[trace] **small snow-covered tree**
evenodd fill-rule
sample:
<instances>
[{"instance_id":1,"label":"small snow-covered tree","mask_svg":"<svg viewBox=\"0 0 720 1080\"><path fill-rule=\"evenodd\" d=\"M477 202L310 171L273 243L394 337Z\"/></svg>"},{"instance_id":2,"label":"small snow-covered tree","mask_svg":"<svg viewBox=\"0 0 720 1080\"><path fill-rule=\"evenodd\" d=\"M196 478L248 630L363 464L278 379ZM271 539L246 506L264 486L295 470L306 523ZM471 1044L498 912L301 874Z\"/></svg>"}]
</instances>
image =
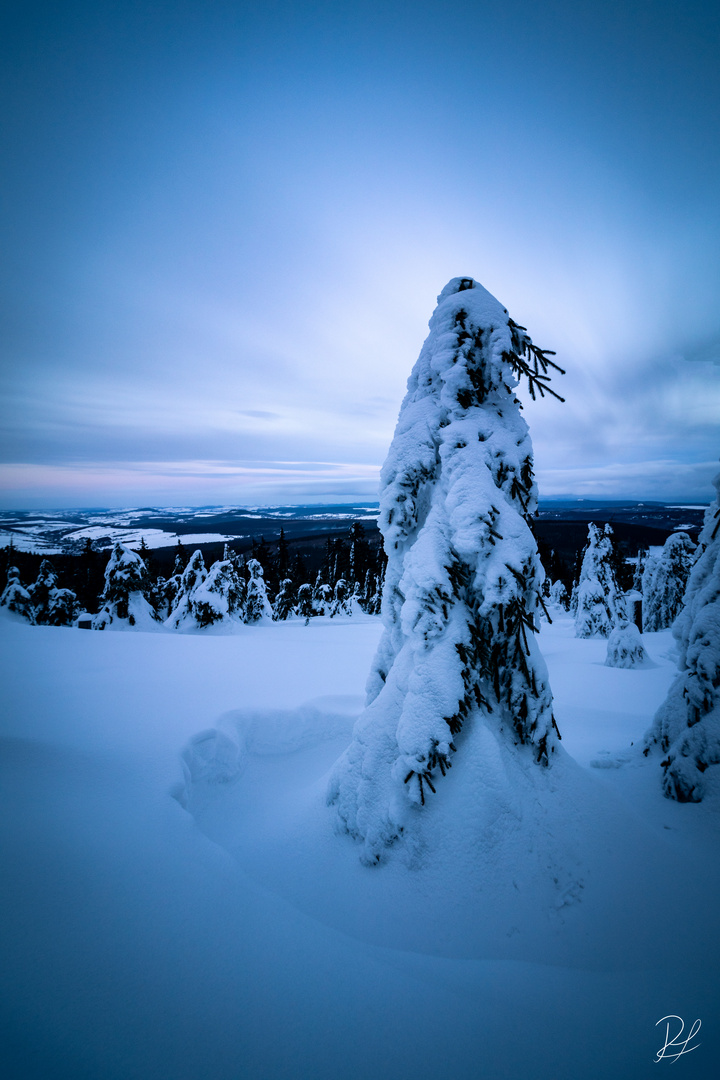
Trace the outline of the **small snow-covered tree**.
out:
<instances>
[{"instance_id":1,"label":"small snow-covered tree","mask_svg":"<svg viewBox=\"0 0 720 1080\"><path fill-rule=\"evenodd\" d=\"M295 614L300 618L305 619L305 626L309 623L310 618L316 613L313 605L312 586L308 583L300 586L297 593L297 600L295 608Z\"/></svg>"},{"instance_id":2,"label":"small snow-covered tree","mask_svg":"<svg viewBox=\"0 0 720 1080\"><path fill-rule=\"evenodd\" d=\"M158 610L163 610L166 618L172 613L182 588L182 578L185 567L185 562L181 554L176 554L172 575L157 586L158 604Z\"/></svg>"},{"instance_id":3,"label":"small snow-covered tree","mask_svg":"<svg viewBox=\"0 0 720 1080\"><path fill-rule=\"evenodd\" d=\"M44 620L47 625L54 626L69 626L73 624L80 610L78 598L74 591L66 588L53 588L50 593Z\"/></svg>"},{"instance_id":4,"label":"small snow-covered tree","mask_svg":"<svg viewBox=\"0 0 720 1080\"><path fill-rule=\"evenodd\" d=\"M666 699L655 715L653 724L646 737L645 755L657 744L666 756L662 762L664 795L681 802L700 802L712 779L717 783L719 776L717 767L720 763L720 472L713 481L717 493L715 501L708 507L699 539L699 556L689 575L683 606L673 625L672 632L678 644L680 672L671 686Z\"/></svg>"},{"instance_id":5,"label":"small snow-covered tree","mask_svg":"<svg viewBox=\"0 0 720 1080\"><path fill-rule=\"evenodd\" d=\"M347 582L341 577L336 583L333 596L332 604L330 610L330 616L332 617L351 614L350 599L350 591Z\"/></svg>"},{"instance_id":6,"label":"small snow-covered tree","mask_svg":"<svg viewBox=\"0 0 720 1080\"><path fill-rule=\"evenodd\" d=\"M560 579L551 584L549 598L551 604L560 609L568 611L569 601L566 588L564 584Z\"/></svg>"},{"instance_id":7,"label":"small snow-covered tree","mask_svg":"<svg viewBox=\"0 0 720 1080\"><path fill-rule=\"evenodd\" d=\"M273 619L276 621L284 621L293 613L295 604L295 591L292 579L286 578L281 581L273 603Z\"/></svg>"},{"instance_id":8,"label":"small snow-covered tree","mask_svg":"<svg viewBox=\"0 0 720 1080\"><path fill-rule=\"evenodd\" d=\"M329 615L332 608L333 597L331 588L322 578L322 570L317 575L312 594L314 610L317 615Z\"/></svg>"},{"instance_id":9,"label":"small snow-covered tree","mask_svg":"<svg viewBox=\"0 0 720 1080\"><path fill-rule=\"evenodd\" d=\"M671 626L681 608L687 583L694 560L695 546L689 536L683 532L675 532L667 539L658 558L648 566L648 571L643 577L643 630L647 632L658 631Z\"/></svg>"},{"instance_id":10,"label":"small snow-covered tree","mask_svg":"<svg viewBox=\"0 0 720 1080\"><path fill-rule=\"evenodd\" d=\"M46 616L50 600L50 595L57 585L57 574L49 560L43 559L40 565L37 578L33 584L29 586L28 590L33 606L37 623L43 625L46 621Z\"/></svg>"},{"instance_id":11,"label":"small snow-covered tree","mask_svg":"<svg viewBox=\"0 0 720 1080\"><path fill-rule=\"evenodd\" d=\"M191 606L191 595L198 585L205 580L207 574L202 553L198 548L193 554L181 575L177 584L172 611L165 623L169 629L179 629L184 625L195 625L196 621ZM178 566L178 561L176 557L176 570ZM177 575L173 575L172 581Z\"/></svg>"},{"instance_id":12,"label":"small snow-covered tree","mask_svg":"<svg viewBox=\"0 0 720 1080\"><path fill-rule=\"evenodd\" d=\"M72 624L79 611L79 604L76 594L71 590L57 588L57 574L49 560L42 560L36 580L28 589L35 613L36 622L42 625L67 626Z\"/></svg>"},{"instance_id":13,"label":"small snow-covered tree","mask_svg":"<svg viewBox=\"0 0 720 1080\"><path fill-rule=\"evenodd\" d=\"M589 523L588 541L584 554L578 584L575 593L575 633L578 638L608 637L612 629L625 614L625 608L612 565L612 529L607 523L602 531L593 523Z\"/></svg>"},{"instance_id":14,"label":"small snow-covered tree","mask_svg":"<svg viewBox=\"0 0 720 1080\"><path fill-rule=\"evenodd\" d=\"M635 561L631 591L642 593L643 589L643 577L649 553L648 549L639 549Z\"/></svg>"},{"instance_id":15,"label":"small snow-covered tree","mask_svg":"<svg viewBox=\"0 0 720 1080\"><path fill-rule=\"evenodd\" d=\"M532 395L548 393L549 353L538 349L502 305L473 279L455 278L441 292L427 338L410 378L391 447L381 475L380 525L388 558L383 599L384 633L367 682L367 707L355 726L352 743L334 769L328 793L342 828L363 841L363 862L378 862L384 848L398 839L460 751L457 740L469 715L492 728L498 738L520 746L528 761L548 765L558 738L546 668L534 638L536 608L544 574L529 523L537 504L530 438L514 390L520 377L527 377Z\"/></svg>"},{"instance_id":16,"label":"small snow-covered tree","mask_svg":"<svg viewBox=\"0 0 720 1080\"><path fill-rule=\"evenodd\" d=\"M150 584L146 566L142 558L136 553L118 542L114 546L105 571L105 586L101 599L101 608L93 620L93 628L98 629L124 629L129 627L137 629L156 629L155 614L146 597Z\"/></svg>"},{"instance_id":17,"label":"small snow-covered tree","mask_svg":"<svg viewBox=\"0 0 720 1080\"><path fill-rule=\"evenodd\" d=\"M265 585L263 568L257 559L252 558L248 560L247 567L249 574L249 579L247 586L245 612L245 622L252 624L265 620L272 620L273 613Z\"/></svg>"},{"instance_id":18,"label":"small snow-covered tree","mask_svg":"<svg viewBox=\"0 0 720 1080\"><path fill-rule=\"evenodd\" d=\"M201 629L211 625L241 623L243 619L243 603L244 585L230 560L219 560L212 565L206 576L199 578L192 590L189 597L190 612L197 625ZM184 621L186 626L189 621L187 615Z\"/></svg>"},{"instance_id":19,"label":"small snow-covered tree","mask_svg":"<svg viewBox=\"0 0 720 1080\"><path fill-rule=\"evenodd\" d=\"M10 565L7 570L7 584L0 598L0 607L5 607L9 611L24 618L33 625L36 623L35 613L30 594L20 580L18 567Z\"/></svg>"},{"instance_id":20,"label":"small snow-covered tree","mask_svg":"<svg viewBox=\"0 0 720 1080\"><path fill-rule=\"evenodd\" d=\"M629 669L641 666L647 663L649 658L643 644L639 629L634 623L624 619L619 622L612 630L608 638L608 644L605 665L611 667Z\"/></svg>"}]
</instances>

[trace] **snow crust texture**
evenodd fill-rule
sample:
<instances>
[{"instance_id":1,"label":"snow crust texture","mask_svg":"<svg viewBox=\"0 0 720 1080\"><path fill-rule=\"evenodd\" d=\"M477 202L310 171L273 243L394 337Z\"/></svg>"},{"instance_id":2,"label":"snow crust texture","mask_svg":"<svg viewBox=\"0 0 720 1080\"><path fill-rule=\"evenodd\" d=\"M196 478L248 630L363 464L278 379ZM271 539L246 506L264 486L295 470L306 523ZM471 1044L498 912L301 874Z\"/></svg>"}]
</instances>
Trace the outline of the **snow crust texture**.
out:
<instances>
[{"instance_id":1,"label":"snow crust texture","mask_svg":"<svg viewBox=\"0 0 720 1080\"><path fill-rule=\"evenodd\" d=\"M647 736L645 754L656 744L667 754L663 761L663 790L668 797L684 802L701 801L711 785L717 787L720 758L720 472L713 480L718 497L706 510L704 525L699 537L699 556L689 576L683 607L673 626L673 635L678 643L680 672L655 716L653 724Z\"/></svg>"},{"instance_id":2,"label":"snow crust texture","mask_svg":"<svg viewBox=\"0 0 720 1080\"><path fill-rule=\"evenodd\" d=\"M454 278L442 291L430 323L430 332L411 375L390 450L381 474L380 525L388 558L382 609L385 630L367 682L367 706L356 725L352 744L335 768L327 797L337 808L339 826L363 842L362 860L372 863L403 834L451 765L465 737L465 721L475 711L507 740L525 748L527 761L548 762L557 740L546 668L534 639L535 618L543 572L528 521L537 506L530 437L514 392L520 374L528 377L532 393L546 393L549 361L492 295L471 278Z\"/></svg>"}]
</instances>

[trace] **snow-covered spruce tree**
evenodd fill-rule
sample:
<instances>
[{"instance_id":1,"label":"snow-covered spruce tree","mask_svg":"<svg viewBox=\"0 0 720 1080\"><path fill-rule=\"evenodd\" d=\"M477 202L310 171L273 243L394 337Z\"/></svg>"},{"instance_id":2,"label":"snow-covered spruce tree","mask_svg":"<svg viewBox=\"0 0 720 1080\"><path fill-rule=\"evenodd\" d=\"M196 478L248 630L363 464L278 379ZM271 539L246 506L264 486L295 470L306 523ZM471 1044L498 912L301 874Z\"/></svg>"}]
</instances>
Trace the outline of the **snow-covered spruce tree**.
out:
<instances>
[{"instance_id":1,"label":"snow-covered spruce tree","mask_svg":"<svg viewBox=\"0 0 720 1080\"><path fill-rule=\"evenodd\" d=\"M350 601L350 592L348 584L344 578L341 578L336 582L330 612L331 617L346 615L351 614Z\"/></svg>"},{"instance_id":2,"label":"snow-covered spruce tree","mask_svg":"<svg viewBox=\"0 0 720 1080\"><path fill-rule=\"evenodd\" d=\"M567 611L569 606L569 601L566 588L564 584L561 580L557 580L550 586L550 603L557 608Z\"/></svg>"},{"instance_id":3,"label":"snow-covered spruce tree","mask_svg":"<svg viewBox=\"0 0 720 1080\"><path fill-rule=\"evenodd\" d=\"M280 583L278 591L275 596L273 604L273 619L276 621L284 621L294 612L295 598L295 590L293 582L291 578L284 578Z\"/></svg>"},{"instance_id":4,"label":"snow-covered spruce tree","mask_svg":"<svg viewBox=\"0 0 720 1080\"><path fill-rule=\"evenodd\" d=\"M93 628L98 629L115 628L155 629L157 625L154 612L147 599L150 584L146 567L142 557L118 542L114 546L105 571L105 586L101 599L101 608L93 620Z\"/></svg>"},{"instance_id":5,"label":"snow-covered spruce tree","mask_svg":"<svg viewBox=\"0 0 720 1080\"><path fill-rule=\"evenodd\" d=\"M24 618L33 625L36 623L35 613L30 594L20 581L19 572L17 566L8 566L7 573L7 584L0 598L0 607L5 607L9 611Z\"/></svg>"},{"instance_id":6,"label":"snow-covered spruce tree","mask_svg":"<svg viewBox=\"0 0 720 1080\"><path fill-rule=\"evenodd\" d=\"M191 557L187 565L181 574L171 613L165 623L166 627L170 629L180 629L183 625L195 626L196 622L191 605L191 595L198 585L205 580L207 574L202 553L198 548ZM176 557L176 569L178 564Z\"/></svg>"},{"instance_id":7,"label":"snow-covered spruce tree","mask_svg":"<svg viewBox=\"0 0 720 1080\"><path fill-rule=\"evenodd\" d=\"M220 560L213 563L206 576L199 578L189 596L190 613L199 629L218 624L239 624L243 622L244 583L239 576L231 560ZM185 617L185 626L189 621L189 617Z\"/></svg>"},{"instance_id":8,"label":"snow-covered spruce tree","mask_svg":"<svg viewBox=\"0 0 720 1080\"><path fill-rule=\"evenodd\" d=\"M576 590L575 635L579 638L608 637L613 628L626 614L622 594L618 586L612 565L612 529L607 523L601 531L594 523L590 523L588 529L588 541L583 558L578 585Z\"/></svg>"},{"instance_id":9,"label":"snow-covered spruce tree","mask_svg":"<svg viewBox=\"0 0 720 1080\"><path fill-rule=\"evenodd\" d=\"M558 738L546 668L534 639L535 619L543 573L529 521L537 506L530 438L514 390L520 377L527 377L532 395L548 393L549 353L534 346L524 328L515 324L504 307L472 278L455 278L441 292L424 347L410 377L391 448L381 474L380 525L388 558L383 597L384 632L368 680L367 707L355 726L352 743L333 771L327 800L336 806L340 827L364 842L362 859L371 865L407 829L412 816L450 767L468 718L488 724L498 737L520 746L527 759L547 766Z\"/></svg>"},{"instance_id":10,"label":"snow-covered spruce tree","mask_svg":"<svg viewBox=\"0 0 720 1080\"><path fill-rule=\"evenodd\" d=\"M80 611L80 605L76 593L72 590L65 588L54 588L50 593L44 621L49 626L69 626L73 624Z\"/></svg>"},{"instance_id":11,"label":"snow-covered spruce tree","mask_svg":"<svg viewBox=\"0 0 720 1080\"><path fill-rule=\"evenodd\" d=\"M657 631L670 627L681 609L687 583L694 560L695 546L689 536L683 532L676 532L667 539L658 559L652 563L652 572L643 577L643 631L648 632Z\"/></svg>"},{"instance_id":12,"label":"snow-covered spruce tree","mask_svg":"<svg viewBox=\"0 0 720 1080\"><path fill-rule=\"evenodd\" d=\"M28 590L35 613L35 617L38 624L44 624L50 601L51 592L57 588L57 574L49 560L43 559L40 565L37 578L33 584L29 586Z\"/></svg>"},{"instance_id":13,"label":"snow-covered spruce tree","mask_svg":"<svg viewBox=\"0 0 720 1080\"><path fill-rule=\"evenodd\" d=\"M36 622L41 625L66 626L72 624L79 610L79 605L76 594L71 590L57 588L57 574L49 560L42 560L36 580L28 590L34 610Z\"/></svg>"},{"instance_id":14,"label":"snow-covered spruce tree","mask_svg":"<svg viewBox=\"0 0 720 1080\"><path fill-rule=\"evenodd\" d=\"M333 599L331 587L322 579L322 571L318 571L312 594L314 613L317 615L329 615L331 610Z\"/></svg>"},{"instance_id":15,"label":"snow-covered spruce tree","mask_svg":"<svg viewBox=\"0 0 720 1080\"><path fill-rule=\"evenodd\" d=\"M642 594L643 590L643 577L649 553L649 549L639 549L636 557L631 590Z\"/></svg>"},{"instance_id":16,"label":"snow-covered spruce tree","mask_svg":"<svg viewBox=\"0 0 720 1080\"><path fill-rule=\"evenodd\" d=\"M297 602L295 608L295 614L300 618L304 619L306 625L308 625L311 617L315 614L312 595L313 592L311 584L307 583L300 586L297 592Z\"/></svg>"},{"instance_id":17,"label":"snow-covered spruce tree","mask_svg":"<svg viewBox=\"0 0 720 1080\"><path fill-rule=\"evenodd\" d=\"M272 620L273 613L265 585L263 568L257 559L251 558L246 565L250 576L247 585L245 612L245 622L252 624L265 620Z\"/></svg>"},{"instance_id":18,"label":"snow-covered spruce tree","mask_svg":"<svg viewBox=\"0 0 720 1080\"><path fill-rule=\"evenodd\" d=\"M657 712L652 726L646 737L645 755L654 746L659 745L665 756L662 762L664 794L668 797L683 802L701 802L713 777L716 784L720 777L717 767L720 762L720 473L713 480L717 493L715 502L708 507L699 540L700 555L690 573L682 609L673 626L673 635L678 643L680 672L671 686L666 699Z\"/></svg>"}]
</instances>

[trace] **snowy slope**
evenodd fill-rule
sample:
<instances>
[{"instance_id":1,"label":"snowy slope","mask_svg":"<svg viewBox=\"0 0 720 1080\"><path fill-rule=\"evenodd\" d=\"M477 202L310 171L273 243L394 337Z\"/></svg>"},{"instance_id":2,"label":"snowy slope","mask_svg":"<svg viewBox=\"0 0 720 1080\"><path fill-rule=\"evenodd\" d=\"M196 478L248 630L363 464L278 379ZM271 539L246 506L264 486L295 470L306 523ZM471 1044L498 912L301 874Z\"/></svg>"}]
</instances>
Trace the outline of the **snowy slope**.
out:
<instances>
[{"instance_id":1,"label":"snowy slope","mask_svg":"<svg viewBox=\"0 0 720 1080\"><path fill-rule=\"evenodd\" d=\"M488 793L482 820L456 825L452 804L474 780L476 765L467 755L426 811L422 835L429 851L444 840L443 858L428 860L422 847L377 869L362 867L353 841L334 834L325 796L328 769L347 744L381 626L368 618L246 627L231 636L90 633L0 621L3 700L1 776L4 1073L15 1080L68 1078L205 1080L343 1078L638 1078L660 1075L672 1062L654 1062L666 1029L656 1021L671 1013L703 1023L696 1050L680 1058L674 1071L690 1078L717 1076L718 937L716 927L718 808L710 804L679 805L661 797L658 763L634 752L674 674L670 631L643 636L654 666L628 671L604 667L606 642L577 640L566 618L541 634L564 746L545 794L502 787ZM486 731L477 742L484 754L509 754Z\"/></svg>"}]
</instances>

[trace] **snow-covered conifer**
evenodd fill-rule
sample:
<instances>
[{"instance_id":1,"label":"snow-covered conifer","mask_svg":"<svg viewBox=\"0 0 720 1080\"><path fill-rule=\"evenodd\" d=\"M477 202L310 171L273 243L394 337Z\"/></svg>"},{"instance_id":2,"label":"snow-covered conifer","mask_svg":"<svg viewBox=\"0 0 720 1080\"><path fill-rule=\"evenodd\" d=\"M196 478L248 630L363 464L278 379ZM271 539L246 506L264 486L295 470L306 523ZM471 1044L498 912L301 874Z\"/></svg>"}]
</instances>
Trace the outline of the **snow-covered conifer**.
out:
<instances>
[{"instance_id":1,"label":"snow-covered conifer","mask_svg":"<svg viewBox=\"0 0 720 1080\"><path fill-rule=\"evenodd\" d=\"M641 666L648 662L648 656L643 644L641 634L636 624L623 618L612 630L608 638L608 644L605 664L610 667L630 669Z\"/></svg>"},{"instance_id":2,"label":"snow-covered conifer","mask_svg":"<svg viewBox=\"0 0 720 1080\"><path fill-rule=\"evenodd\" d=\"M243 622L243 601L244 585L230 560L219 560L212 565L206 575L199 578L189 595L190 614L199 628L224 623L229 625ZM185 628L190 624L190 618L186 615L183 621Z\"/></svg>"},{"instance_id":3,"label":"snow-covered conifer","mask_svg":"<svg viewBox=\"0 0 720 1080\"><path fill-rule=\"evenodd\" d=\"M618 586L612 565L612 529L607 523L602 531L591 522L588 529L588 541L583 558L579 581L575 593L575 633L578 638L608 637L612 629L625 615L625 608L621 592Z\"/></svg>"},{"instance_id":4,"label":"snow-covered conifer","mask_svg":"<svg viewBox=\"0 0 720 1080\"><path fill-rule=\"evenodd\" d=\"M50 595L57 585L57 574L49 560L43 559L40 565L37 578L33 584L29 586L28 590L35 613L36 623L41 624L47 623L46 617L50 601Z\"/></svg>"},{"instance_id":5,"label":"snow-covered conifer","mask_svg":"<svg viewBox=\"0 0 720 1080\"><path fill-rule=\"evenodd\" d=\"M36 622L41 625L68 626L72 624L79 610L77 595L71 590L57 588L57 574L49 560L42 560L37 579L28 589L35 614Z\"/></svg>"},{"instance_id":6,"label":"snow-covered conifer","mask_svg":"<svg viewBox=\"0 0 720 1080\"><path fill-rule=\"evenodd\" d=\"M536 608L544 574L528 522L537 505L530 438L514 390L521 376L527 377L532 394L548 392L548 353L538 349L497 300L472 279L455 278L441 292L424 347L410 377L391 448L381 474L380 525L388 558L383 600L385 630L368 679L368 705L355 726L352 744L335 767L328 794L344 830L364 841L363 860L371 863L409 827L412 815L450 767L466 717L492 729L496 738L520 745L528 759L547 765L558 738L546 668L534 638Z\"/></svg>"},{"instance_id":7,"label":"snow-covered conifer","mask_svg":"<svg viewBox=\"0 0 720 1080\"><path fill-rule=\"evenodd\" d=\"M162 610L166 618L171 614L175 606L181 590L182 577L185 566L184 560L180 555L176 555L173 571L172 575L167 579L163 580L161 588L158 580L158 610Z\"/></svg>"},{"instance_id":8,"label":"snow-covered conifer","mask_svg":"<svg viewBox=\"0 0 720 1080\"><path fill-rule=\"evenodd\" d=\"M645 754L657 743L666 756L662 762L664 794L681 802L701 802L713 777L717 784L720 759L720 473L713 480L717 493L715 501L708 507L699 540L700 555L690 572L682 608L674 623L672 632L678 644L680 672L671 686L666 699L657 712L646 740Z\"/></svg>"},{"instance_id":9,"label":"snow-covered conifer","mask_svg":"<svg viewBox=\"0 0 720 1080\"><path fill-rule=\"evenodd\" d=\"M247 585L245 612L245 622L252 624L265 620L272 619L273 615L264 580L263 568L257 559L252 558L248 560L247 567L250 576Z\"/></svg>"},{"instance_id":10,"label":"snow-covered conifer","mask_svg":"<svg viewBox=\"0 0 720 1080\"><path fill-rule=\"evenodd\" d=\"M207 575L202 553L198 548L193 554L182 573L174 600L172 612L164 624L170 629L179 629L186 624L191 626L197 624L191 606L191 595L197 586L204 581ZM178 564L176 557L176 569Z\"/></svg>"},{"instance_id":11,"label":"snow-covered conifer","mask_svg":"<svg viewBox=\"0 0 720 1080\"><path fill-rule=\"evenodd\" d=\"M315 613L313 602L313 590L309 583L300 586L297 592L297 600L295 608L295 614L299 617L304 619L307 626L310 619Z\"/></svg>"},{"instance_id":12,"label":"snow-covered conifer","mask_svg":"<svg viewBox=\"0 0 720 1080\"><path fill-rule=\"evenodd\" d=\"M682 606L685 590L694 559L695 546L689 536L683 532L677 532L668 537L659 556L643 577L643 630L647 632L658 631L671 626Z\"/></svg>"},{"instance_id":13,"label":"snow-covered conifer","mask_svg":"<svg viewBox=\"0 0 720 1080\"><path fill-rule=\"evenodd\" d=\"M289 551L283 528L281 526L277 547L277 552L275 562L275 568L278 580L283 583L289 576L290 560Z\"/></svg>"},{"instance_id":14,"label":"snow-covered conifer","mask_svg":"<svg viewBox=\"0 0 720 1080\"><path fill-rule=\"evenodd\" d=\"M281 581L273 603L273 618L276 622L285 620L293 613L295 604L295 591L292 579L286 578Z\"/></svg>"},{"instance_id":15,"label":"snow-covered conifer","mask_svg":"<svg viewBox=\"0 0 720 1080\"><path fill-rule=\"evenodd\" d=\"M639 549L636 557L631 588L631 591L635 591L642 594L643 588L643 577L646 564L649 554L648 549Z\"/></svg>"},{"instance_id":16,"label":"snow-covered conifer","mask_svg":"<svg viewBox=\"0 0 720 1080\"><path fill-rule=\"evenodd\" d=\"M350 599L350 592L347 581L341 577L336 583L329 615L332 617L351 614Z\"/></svg>"},{"instance_id":17,"label":"snow-covered conifer","mask_svg":"<svg viewBox=\"0 0 720 1080\"><path fill-rule=\"evenodd\" d=\"M53 588L49 596L44 621L49 626L69 626L73 624L80 610L80 606L77 596L74 591L66 588Z\"/></svg>"},{"instance_id":18,"label":"snow-covered conifer","mask_svg":"<svg viewBox=\"0 0 720 1080\"><path fill-rule=\"evenodd\" d=\"M137 629L156 629L155 614L147 599L150 585L146 566L142 558L137 554L118 542L114 546L105 571L105 586L101 599L101 608L93 620L93 628L98 629L124 629L130 627Z\"/></svg>"},{"instance_id":19,"label":"snow-covered conifer","mask_svg":"<svg viewBox=\"0 0 720 1080\"><path fill-rule=\"evenodd\" d=\"M315 614L320 615L329 615L332 607L333 596L331 587L322 579L322 571L319 571L314 585L312 597Z\"/></svg>"},{"instance_id":20,"label":"snow-covered conifer","mask_svg":"<svg viewBox=\"0 0 720 1080\"><path fill-rule=\"evenodd\" d=\"M551 603L557 608L567 611L569 604L566 587L560 579L551 584L549 598Z\"/></svg>"},{"instance_id":21,"label":"snow-covered conifer","mask_svg":"<svg viewBox=\"0 0 720 1080\"><path fill-rule=\"evenodd\" d=\"M20 580L18 567L9 565L7 572L7 584L0 598L0 607L5 607L9 611L24 618L29 622L34 625L36 621L34 609L29 591L23 585Z\"/></svg>"},{"instance_id":22,"label":"snow-covered conifer","mask_svg":"<svg viewBox=\"0 0 720 1080\"><path fill-rule=\"evenodd\" d=\"M363 601L364 600L363 591L359 583L356 580L351 594L348 598L347 603L348 611L350 615L360 615L364 614Z\"/></svg>"}]
</instances>

